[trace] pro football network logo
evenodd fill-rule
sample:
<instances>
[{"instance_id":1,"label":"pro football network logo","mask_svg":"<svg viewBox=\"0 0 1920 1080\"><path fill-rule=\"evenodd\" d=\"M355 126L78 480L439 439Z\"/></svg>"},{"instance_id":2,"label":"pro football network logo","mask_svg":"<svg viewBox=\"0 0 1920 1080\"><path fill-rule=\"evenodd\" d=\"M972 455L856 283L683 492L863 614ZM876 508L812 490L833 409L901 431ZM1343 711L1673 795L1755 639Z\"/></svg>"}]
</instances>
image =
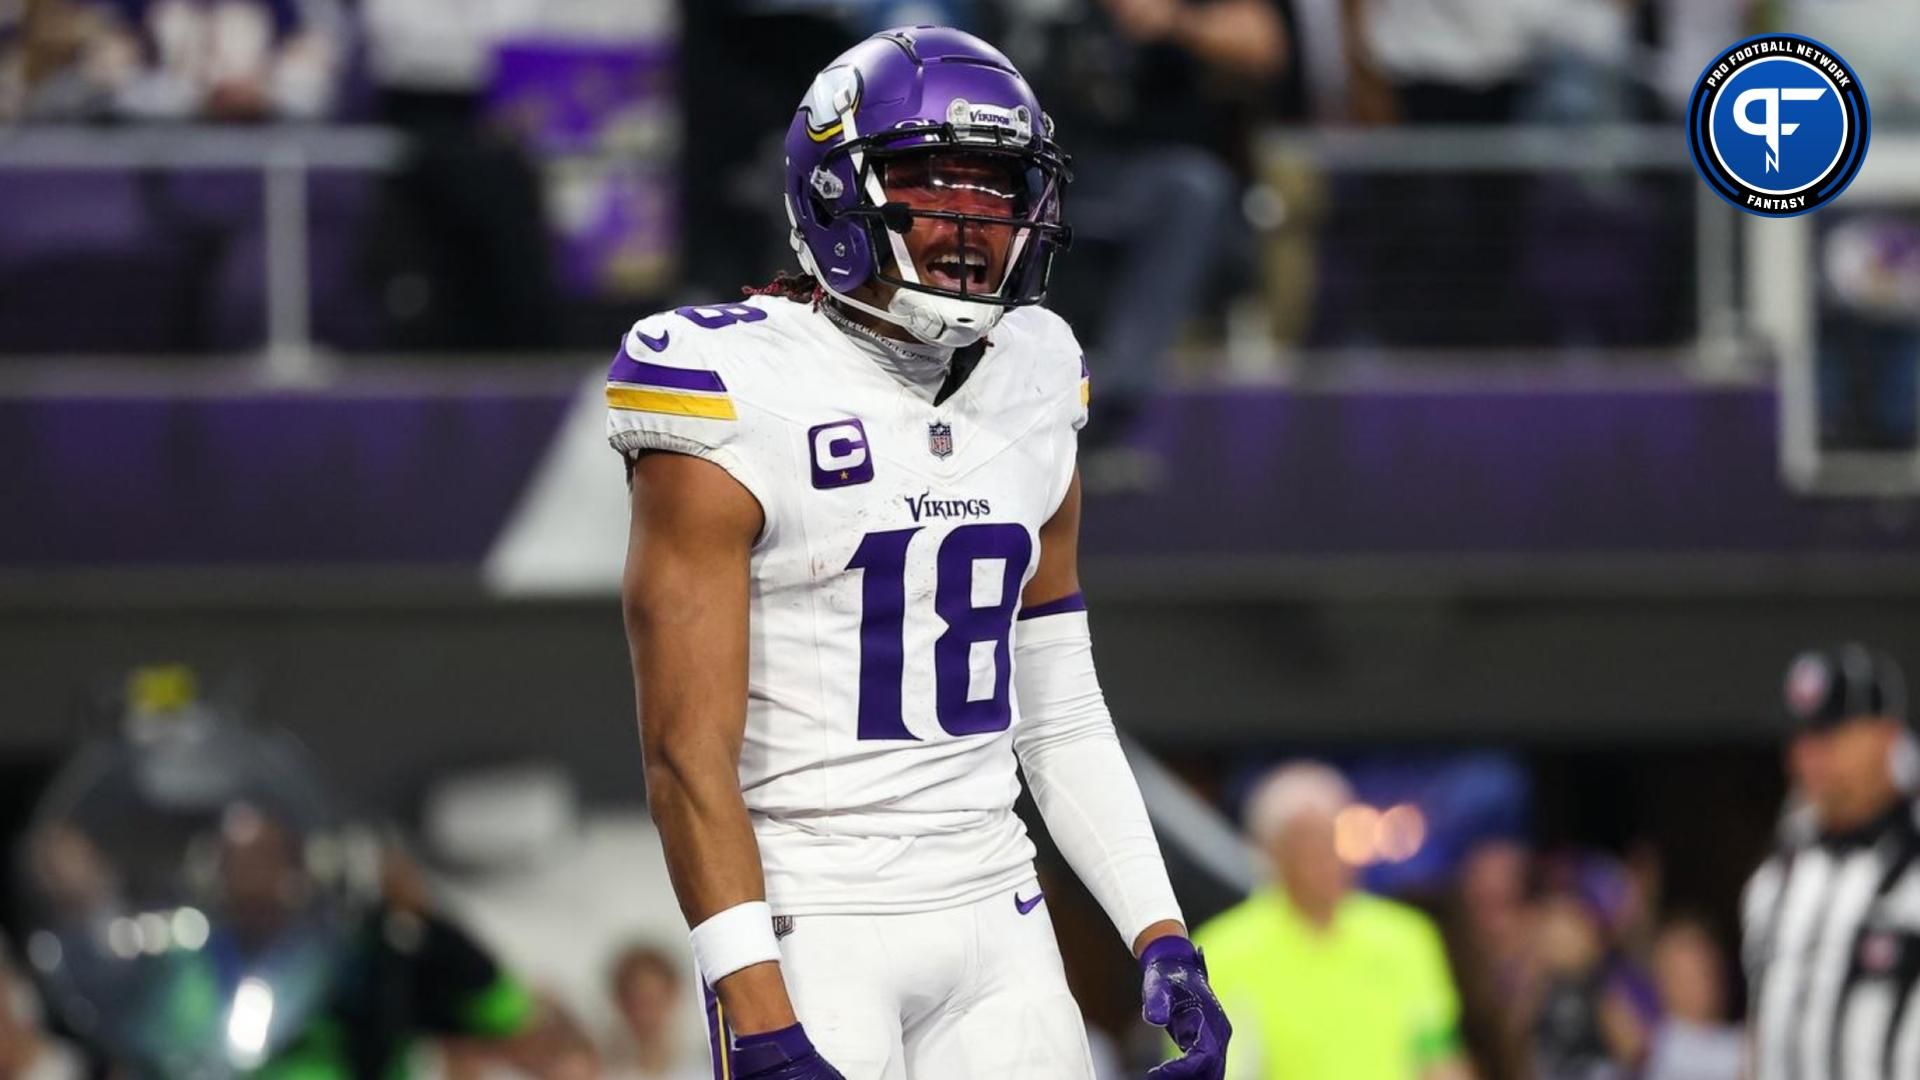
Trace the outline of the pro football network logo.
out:
<instances>
[{"instance_id":1,"label":"pro football network logo","mask_svg":"<svg viewBox=\"0 0 1920 1080\"><path fill-rule=\"evenodd\" d=\"M1870 132L1870 116L1865 92L1853 70L1822 43L1798 34L1770 34L1747 39L1730 47L1709 63L1696 85L1689 105L1688 128L1693 159L1703 179L1724 199L1743 210L1760 216L1789 217L1813 211L1837 198L1855 178L1866 156Z\"/></svg>"}]
</instances>

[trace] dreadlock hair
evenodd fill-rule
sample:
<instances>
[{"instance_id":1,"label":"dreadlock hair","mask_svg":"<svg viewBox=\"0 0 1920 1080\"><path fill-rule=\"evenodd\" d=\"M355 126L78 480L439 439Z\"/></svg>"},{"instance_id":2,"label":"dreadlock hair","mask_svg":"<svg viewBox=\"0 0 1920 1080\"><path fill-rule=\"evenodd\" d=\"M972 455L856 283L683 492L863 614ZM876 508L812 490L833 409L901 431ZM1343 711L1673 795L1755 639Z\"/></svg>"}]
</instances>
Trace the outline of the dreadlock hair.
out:
<instances>
[{"instance_id":1,"label":"dreadlock hair","mask_svg":"<svg viewBox=\"0 0 1920 1080\"><path fill-rule=\"evenodd\" d=\"M762 286L742 286L742 294L746 296L777 296L796 302L817 305L822 302L827 292L813 275L804 273L791 273L784 270L777 273L772 281Z\"/></svg>"}]
</instances>

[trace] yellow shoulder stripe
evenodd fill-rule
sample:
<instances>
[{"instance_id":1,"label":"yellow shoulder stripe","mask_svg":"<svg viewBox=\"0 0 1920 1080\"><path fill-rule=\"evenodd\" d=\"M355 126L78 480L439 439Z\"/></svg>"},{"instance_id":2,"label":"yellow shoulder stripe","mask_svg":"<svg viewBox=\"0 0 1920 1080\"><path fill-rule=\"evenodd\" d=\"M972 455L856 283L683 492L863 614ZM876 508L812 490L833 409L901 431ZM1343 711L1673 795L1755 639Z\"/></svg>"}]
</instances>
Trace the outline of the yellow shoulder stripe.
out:
<instances>
[{"instance_id":1,"label":"yellow shoulder stripe","mask_svg":"<svg viewBox=\"0 0 1920 1080\"><path fill-rule=\"evenodd\" d=\"M1090 403L1090 379L1082 379L1080 383L1080 400L1083 407Z\"/></svg>"},{"instance_id":2,"label":"yellow shoulder stripe","mask_svg":"<svg viewBox=\"0 0 1920 1080\"><path fill-rule=\"evenodd\" d=\"M609 407L621 410L734 421L738 417L729 396L653 389L617 384L608 384L606 394Z\"/></svg>"}]
</instances>

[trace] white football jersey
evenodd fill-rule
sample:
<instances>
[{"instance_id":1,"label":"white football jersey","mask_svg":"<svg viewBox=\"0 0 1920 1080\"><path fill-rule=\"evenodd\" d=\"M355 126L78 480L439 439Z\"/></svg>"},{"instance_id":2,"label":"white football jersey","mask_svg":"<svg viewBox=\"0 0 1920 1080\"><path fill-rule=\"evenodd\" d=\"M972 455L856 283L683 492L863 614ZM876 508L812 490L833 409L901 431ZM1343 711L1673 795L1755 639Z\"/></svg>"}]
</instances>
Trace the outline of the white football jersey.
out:
<instances>
[{"instance_id":1,"label":"white football jersey","mask_svg":"<svg viewBox=\"0 0 1920 1080\"><path fill-rule=\"evenodd\" d=\"M1063 319L1041 308L1016 308L997 326L975 371L942 405L891 372L813 306L779 297L754 297L740 303L676 309L638 322L611 366L607 390L610 442L624 454L650 449L687 453L720 464L758 500L766 522L751 556L750 663L745 738L738 776L759 840L769 899L776 912L802 914L928 910L966 903L1028 880L1033 849L1012 809L1018 790L1012 733L1020 718L1013 693L1012 643L1024 585L1038 565L1040 528L1062 504L1073 475L1078 428L1085 422L1087 385L1081 350Z\"/></svg>"}]
</instances>

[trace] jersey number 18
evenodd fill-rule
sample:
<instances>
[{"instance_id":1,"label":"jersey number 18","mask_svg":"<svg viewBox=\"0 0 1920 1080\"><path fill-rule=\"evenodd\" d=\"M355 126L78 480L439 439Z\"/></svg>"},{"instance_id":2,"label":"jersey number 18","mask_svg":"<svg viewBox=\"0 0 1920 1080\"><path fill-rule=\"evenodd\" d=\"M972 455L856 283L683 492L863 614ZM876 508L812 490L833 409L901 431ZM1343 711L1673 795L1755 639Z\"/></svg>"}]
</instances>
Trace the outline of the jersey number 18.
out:
<instances>
[{"instance_id":1,"label":"jersey number 18","mask_svg":"<svg viewBox=\"0 0 1920 1080\"><path fill-rule=\"evenodd\" d=\"M1011 630L1019 600L1019 588L1032 551L1032 540L1025 526L1007 523L976 523L957 527L947 534L938 549L934 610L947 627L935 643L936 715L942 730L960 736L1003 731L1011 724ZM907 551L920 527L867 534L847 567L863 570L858 737L863 740L916 739L905 724L902 705L904 666L905 584ZM974 597L975 564L985 560L1002 560L1003 570L997 602L977 607ZM971 697L973 657L976 646L992 646L993 687L988 697Z\"/></svg>"}]
</instances>

